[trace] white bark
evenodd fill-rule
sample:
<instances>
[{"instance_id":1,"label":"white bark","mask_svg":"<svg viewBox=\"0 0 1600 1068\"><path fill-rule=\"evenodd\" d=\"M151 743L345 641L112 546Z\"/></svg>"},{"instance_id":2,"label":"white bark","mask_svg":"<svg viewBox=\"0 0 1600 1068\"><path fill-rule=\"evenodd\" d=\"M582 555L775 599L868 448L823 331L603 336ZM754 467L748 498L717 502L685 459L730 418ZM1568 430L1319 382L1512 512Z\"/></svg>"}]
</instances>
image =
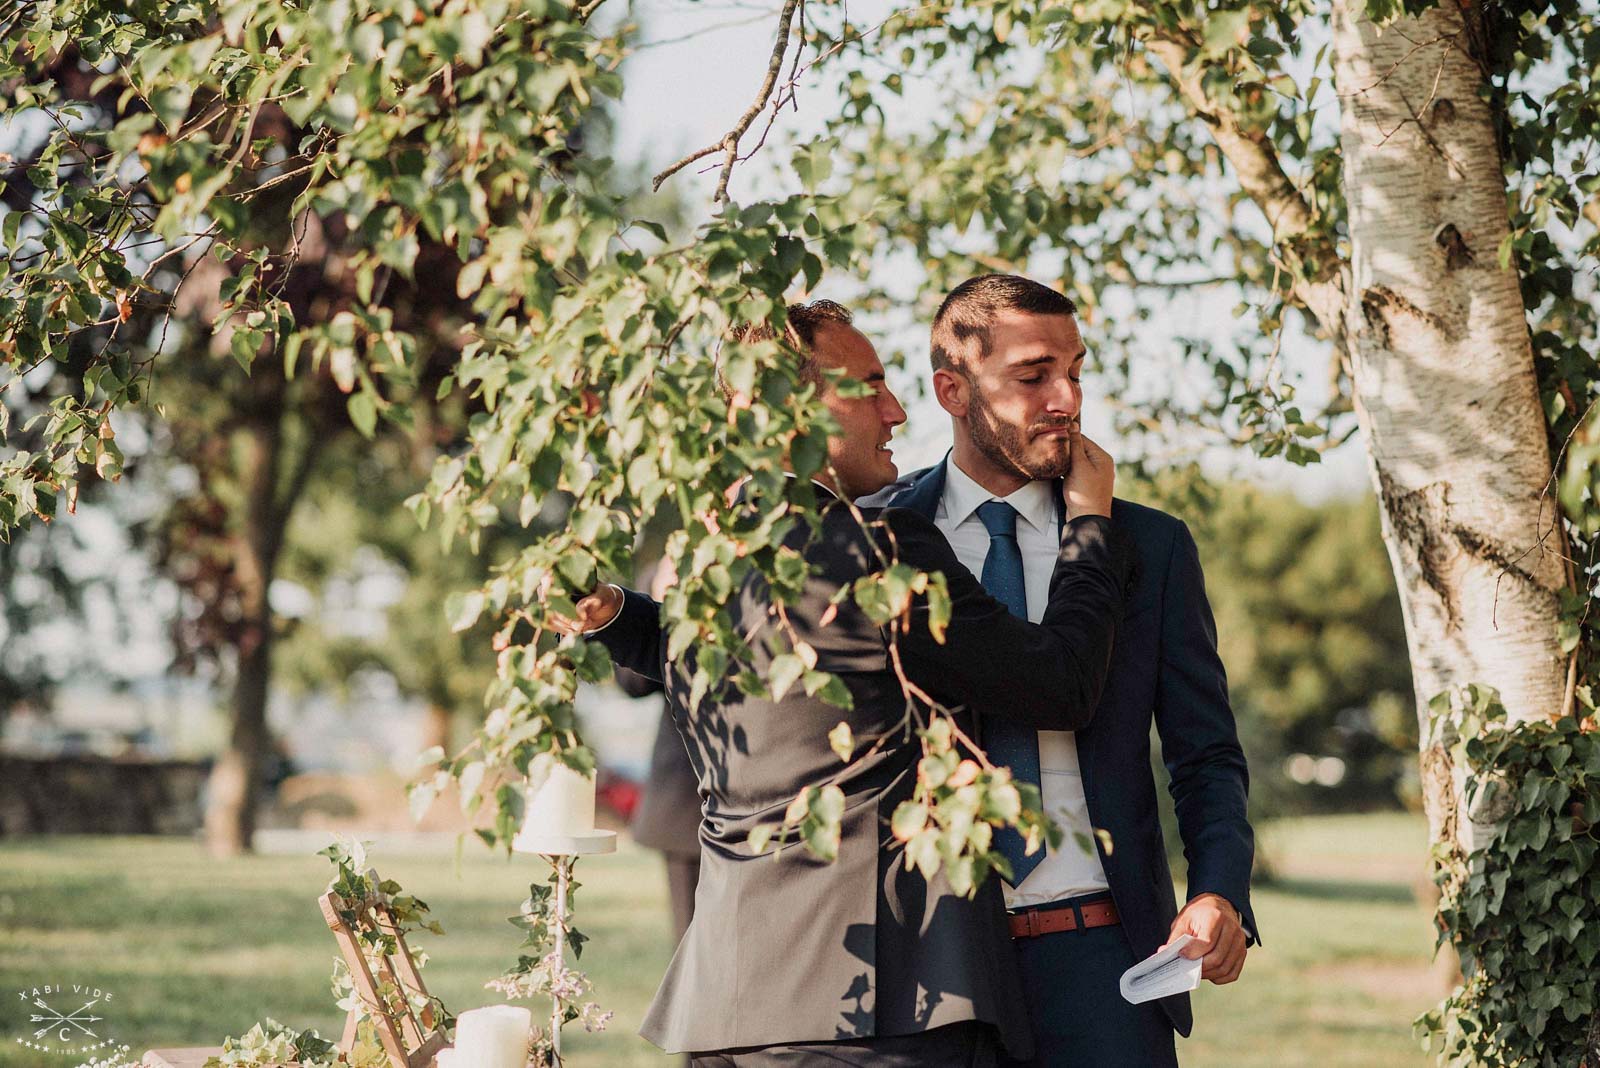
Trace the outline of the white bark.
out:
<instances>
[{"instance_id":1,"label":"white bark","mask_svg":"<svg viewBox=\"0 0 1600 1068\"><path fill-rule=\"evenodd\" d=\"M1420 718L1433 695L1472 681L1496 687L1512 719L1551 717L1560 710L1566 676L1555 638L1559 589L1565 584L1554 502L1543 495L1551 469L1529 335L1515 269L1501 269L1497 250L1509 229L1506 190L1490 108L1480 96L1485 74L1474 59L1474 26L1458 4L1448 3L1380 30L1364 18L1360 0L1334 0L1334 66L1341 107L1342 154L1351 246L1346 322L1358 419L1365 435L1388 547L1401 591ZM1435 841L1456 831L1452 793L1423 756Z\"/></svg>"}]
</instances>

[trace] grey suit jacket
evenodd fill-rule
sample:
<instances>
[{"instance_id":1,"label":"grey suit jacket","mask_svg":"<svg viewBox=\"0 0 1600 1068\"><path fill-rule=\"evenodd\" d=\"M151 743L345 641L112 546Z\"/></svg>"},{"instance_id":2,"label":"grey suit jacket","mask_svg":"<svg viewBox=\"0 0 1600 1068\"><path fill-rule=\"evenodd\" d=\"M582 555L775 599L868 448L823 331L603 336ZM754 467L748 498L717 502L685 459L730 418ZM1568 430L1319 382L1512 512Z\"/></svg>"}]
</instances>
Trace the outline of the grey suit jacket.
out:
<instances>
[{"instance_id":1,"label":"grey suit jacket","mask_svg":"<svg viewBox=\"0 0 1600 1068\"><path fill-rule=\"evenodd\" d=\"M947 706L993 706L1042 729L1077 729L1088 723L1100 695L1131 564L1129 548L1108 520L1089 516L1067 524L1044 619L1036 626L1010 615L960 564L932 522L902 509L866 509L869 531L838 503L825 508L818 532L800 526L786 540L814 569L801 598L786 611L794 630L818 653L818 667L841 676L854 700L848 711L807 696L799 685L776 701L743 695L728 685L690 710L693 647L683 663L668 663L656 602L630 591L618 620L597 635L622 667L663 680L694 765L704 806L700 833L702 869L693 919L640 1031L668 1051L697 1051L916 1033L968 1019L992 1023L1013 1056L1031 1056L1031 1033L997 882L992 878L969 900L907 868L886 826L895 806L912 795L921 745L902 726L907 702L889 662L889 637L847 598L825 625L825 612L838 589L881 568L877 553L886 550L919 569L946 573L954 607L945 645L927 636L925 605L898 645L909 677ZM752 855L746 838L756 826L776 824L798 791L833 779L847 797L837 861L824 863L793 844L772 855ZM738 631L752 633L758 672L788 645L773 625L766 583L751 575L727 608ZM886 739L842 766L825 736L842 718L859 739Z\"/></svg>"}]
</instances>

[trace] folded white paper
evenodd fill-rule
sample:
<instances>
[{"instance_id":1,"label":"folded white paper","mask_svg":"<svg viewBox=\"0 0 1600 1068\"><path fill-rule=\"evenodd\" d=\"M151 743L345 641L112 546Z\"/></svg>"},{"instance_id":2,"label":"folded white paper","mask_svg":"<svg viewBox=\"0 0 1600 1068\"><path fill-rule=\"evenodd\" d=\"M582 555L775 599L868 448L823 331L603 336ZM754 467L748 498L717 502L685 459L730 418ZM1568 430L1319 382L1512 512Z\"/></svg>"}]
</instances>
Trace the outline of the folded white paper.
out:
<instances>
[{"instance_id":1,"label":"folded white paper","mask_svg":"<svg viewBox=\"0 0 1600 1068\"><path fill-rule=\"evenodd\" d=\"M1122 975L1119 984L1121 994L1129 1003L1136 1004L1196 989L1200 981L1201 963L1199 959L1187 959L1180 956L1180 951L1194 940L1191 935L1183 934L1145 960L1134 965Z\"/></svg>"}]
</instances>

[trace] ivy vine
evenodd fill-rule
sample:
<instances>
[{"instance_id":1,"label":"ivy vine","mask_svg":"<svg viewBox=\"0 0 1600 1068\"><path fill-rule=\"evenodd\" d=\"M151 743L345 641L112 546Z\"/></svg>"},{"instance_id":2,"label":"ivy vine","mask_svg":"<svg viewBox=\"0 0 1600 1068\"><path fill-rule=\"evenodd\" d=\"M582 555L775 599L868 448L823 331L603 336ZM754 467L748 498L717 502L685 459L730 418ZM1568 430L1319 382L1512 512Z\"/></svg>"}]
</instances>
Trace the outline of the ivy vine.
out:
<instances>
[{"instance_id":1,"label":"ivy vine","mask_svg":"<svg viewBox=\"0 0 1600 1068\"><path fill-rule=\"evenodd\" d=\"M1458 947L1466 981L1437 1008L1417 1021L1428 1047L1448 1064L1571 1066L1578 1050L1593 1065L1600 1039L1594 1016L1600 1005L1600 923L1592 922L1600 891L1600 726L1594 718L1508 723L1492 691L1470 686L1464 693L1435 702L1442 740L1451 741L1459 767L1467 768L1467 812L1494 820L1484 842L1468 854L1448 846L1438 846L1439 942Z\"/></svg>"}]
</instances>

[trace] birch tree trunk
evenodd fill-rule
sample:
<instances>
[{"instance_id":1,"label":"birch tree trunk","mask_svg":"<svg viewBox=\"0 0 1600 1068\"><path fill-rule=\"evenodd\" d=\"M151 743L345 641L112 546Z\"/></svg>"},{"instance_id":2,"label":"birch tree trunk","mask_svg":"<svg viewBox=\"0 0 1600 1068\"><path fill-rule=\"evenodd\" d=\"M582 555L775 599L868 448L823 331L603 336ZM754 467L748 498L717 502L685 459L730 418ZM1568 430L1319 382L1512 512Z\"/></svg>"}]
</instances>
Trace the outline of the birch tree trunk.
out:
<instances>
[{"instance_id":1,"label":"birch tree trunk","mask_svg":"<svg viewBox=\"0 0 1600 1068\"><path fill-rule=\"evenodd\" d=\"M1351 247L1344 322L1358 419L1365 436L1388 549L1400 588L1420 718L1426 728L1430 698L1469 681L1494 686L1515 721L1554 716L1561 708L1566 676L1556 641L1558 592L1565 582L1555 504L1544 492L1552 470L1527 324L1515 268L1501 268L1498 249L1509 230L1507 192L1485 80L1477 5L1448 3L1381 29L1365 18L1361 0L1334 0L1333 47ZM1424 730L1423 784L1433 838L1472 845L1468 820L1458 820L1459 781L1442 751L1428 752Z\"/></svg>"}]
</instances>

